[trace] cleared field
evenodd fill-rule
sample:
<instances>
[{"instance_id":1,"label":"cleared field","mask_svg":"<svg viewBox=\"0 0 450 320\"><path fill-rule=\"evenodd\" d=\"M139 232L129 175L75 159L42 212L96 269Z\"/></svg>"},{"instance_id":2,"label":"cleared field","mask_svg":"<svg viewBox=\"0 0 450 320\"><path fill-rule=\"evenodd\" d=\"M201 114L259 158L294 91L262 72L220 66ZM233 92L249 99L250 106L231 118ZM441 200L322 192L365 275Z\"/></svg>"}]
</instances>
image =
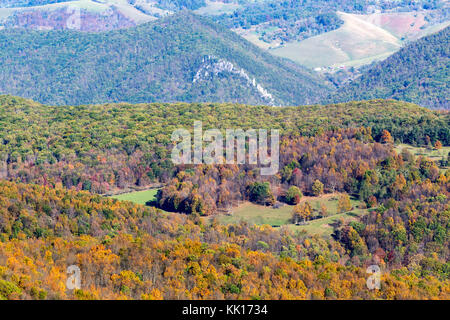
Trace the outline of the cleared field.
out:
<instances>
[{"instance_id":1,"label":"cleared field","mask_svg":"<svg viewBox=\"0 0 450 320\"><path fill-rule=\"evenodd\" d=\"M353 14L339 13L340 18L344 21L344 25L336 30L313 37L307 39L300 42L292 42L270 51L273 54L287 58L311 68L332 66L339 65L348 66L353 65L361 64L367 63L379 59L400 49L402 42L388 31Z\"/></svg>"},{"instance_id":2,"label":"cleared field","mask_svg":"<svg viewBox=\"0 0 450 320\"><path fill-rule=\"evenodd\" d=\"M291 230L296 231L305 231L309 234L314 235L318 235L327 237L331 237L333 230L332 224L342 220L343 223L347 223L351 221L356 221L358 217L362 216L369 211L366 209L355 209L347 213L342 213L323 218L310 221L305 225L299 225L289 224L288 226Z\"/></svg>"},{"instance_id":3,"label":"cleared field","mask_svg":"<svg viewBox=\"0 0 450 320\"><path fill-rule=\"evenodd\" d=\"M111 196L111 198L114 198L123 201L130 201L138 204L145 205L147 201L154 200L157 193L158 189L150 189L148 190L131 192L118 195Z\"/></svg>"},{"instance_id":4,"label":"cleared field","mask_svg":"<svg viewBox=\"0 0 450 320\"><path fill-rule=\"evenodd\" d=\"M68 6L74 7L78 7L83 9L103 11L108 4L106 0L105 3L98 2L91 0L74 0L72 1L62 2L46 4L37 6L9 8L12 11L28 10L32 9L45 10L57 9L64 8ZM127 0L117 0L118 4L125 3Z\"/></svg>"},{"instance_id":5,"label":"cleared field","mask_svg":"<svg viewBox=\"0 0 450 320\"><path fill-rule=\"evenodd\" d=\"M217 15L231 13L240 8L241 8L241 5L234 3L227 3L219 1L215 2L207 0L205 1L206 5L206 6L193 11L198 14L211 15Z\"/></svg>"},{"instance_id":6,"label":"cleared field","mask_svg":"<svg viewBox=\"0 0 450 320\"><path fill-rule=\"evenodd\" d=\"M438 161L442 159L443 157L446 158L450 151L450 146L444 146L440 149L439 150L426 148L424 147L416 147L406 144L399 144L395 146L396 153L401 153L402 149L406 149L412 154L416 157L419 156L425 156L434 161ZM446 168L440 168L446 170L449 167L444 167Z\"/></svg>"},{"instance_id":7,"label":"cleared field","mask_svg":"<svg viewBox=\"0 0 450 320\"><path fill-rule=\"evenodd\" d=\"M337 213L338 194L330 194L319 197L303 197L301 202L308 201L311 205L313 209L319 211L322 204L326 207L329 216L319 219L311 220L305 225L296 225L291 223L291 219L294 206L288 205L275 209L271 207L262 206L246 202L234 210L232 215L226 215L222 214L215 216L221 224L229 224L238 223L241 221L245 221L251 224L261 225L282 226L286 225L291 229L295 231L305 231L311 234L330 236L333 231L333 227L329 225L341 219L345 222L355 220L360 216L366 213L368 209L360 209L356 207L362 203L357 200L351 200L353 210L347 213Z\"/></svg>"},{"instance_id":8,"label":"cleared field","mask_svg":"<svg viewBox=\"0 0 450 320\"><path fill-rule=\"evenodd\" d=\"M424 28L427 23L423 12L394 12L390 13L375 13L364 15L354 15L359 18L382 28L386 30L398 38L406 38L412 35L419 33Z\"/></svg>"},{"instance_id":9,"label":"cleared field","mask_svg":"<svg viewBox=\"0 0 450 320\"><path fill-rule=\"evenodd\" d=\"M136 23L143 23L157 19L150 15L145 14L132 5L126 0L106 0L102 1L86 0L75 0L77 1L72 1L48 4L40 6L27 7L23 8L20 7L16 8L0 8L0 19L5 19L16 12L35 10L41 10L50 12L53 10L57 10L70 7L71 8L79 8L92 13L101 14L107 14L108 10L115 9L122 13L125 16Z\"/></svg>"},{"instance_id":10,"label":"cleared field","mask_svg":"<svg viewBox=\"0 0 450 320\"><path fill-rule=\"evenodd\" d=\"M276 42L268 43L259 39L260 38L260 34L256 31L254 27L253 28L247 29L237 28L239 29L232 29L232 31L236 32L236 33L250 42L263 49L268 50L279 46L279 43Z\"/></svg>"},{"instance_id":11,"label":"cleared field","mask_svg":"<svg viewBox=\"0 0 450 320\"><path fill-rule=\"evenodd\" d=\"M344 23L339 29L297 42L291 42L279 47L269 50L272 54L290 59L300 64L311 68L326 67L336 68L343 67L356 67L384 59L399 50L406 41L413 40L444 28L448 23L436 25L428 25L424 18L424 14L419 12L385 13L378 13L366 15L360 15L337 12ZM260 45L250 37L246 38L257 45Z\"/></svg>"}]
</instances>

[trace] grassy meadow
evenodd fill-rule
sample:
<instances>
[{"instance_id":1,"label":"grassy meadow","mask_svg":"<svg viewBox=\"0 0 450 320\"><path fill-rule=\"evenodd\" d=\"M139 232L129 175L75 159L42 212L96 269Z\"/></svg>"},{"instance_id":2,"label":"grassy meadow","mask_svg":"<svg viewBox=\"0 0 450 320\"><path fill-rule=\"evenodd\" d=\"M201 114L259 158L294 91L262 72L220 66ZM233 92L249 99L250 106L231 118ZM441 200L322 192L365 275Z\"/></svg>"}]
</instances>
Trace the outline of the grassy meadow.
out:
<instances>
[{"instance_id":1,"label":"grassy meadow","mask_svg":"<svg viewBox=\"0 0 450 320\"><path fill-rule=\"evenodd\" d=\"M269 206L262 206L247 202L234 209L231 215L221 214L215 216L221 224L233 224L241 221L245 221L251 224L262 225L270 225L276 227L287 225L286 226L295 231L305 231L310 234L314 234L326 236L330 236L334 228L330 225L340 220L347 222L354 220L368 211L366 209L361 209L357 207L362 203L358 200L352 199L351 202L353 208L350 212L342 213L337 213L337 209L339 194L328 194L318 197L303 197L301 201L308 201L311 205L314 212L318 212L323 204L326 208L329 216L318 219L308 221L305 225L296 225L290 222L293 212L294 206L290 205L285 205L276 209Z\"/></svg>"},{"instance_id":2,"label":"grassy meadow","mask_svg":"<svg viewBox=\"0 0 450 320\"><path fill-rule=\"evenodd\" d=\"M147 189L149 190L140 191L136 191L110 196L113 198L123 201L130 201L137 204L145 205L147 201L149 201L154 200L157 193L158 189Z\"/></svg>"},{"instance_id":3,"label":"grassy meadow","mask_svg":"<svg viewBox=\"0 0 450 320\"><path fill-rule=\"evenodd\" d=\"M434 161L436 161L441 160L443 156L446 157L450 151L450 146L444 146L440 149L439 150L432 148L420 147L416 147L406 144L399 144L395 146L395 148L396 152L400 153L405 148L412 154L416 157L421 156L425 156L429 158Z\"/></svg>"},{"instance_id":4,"label":"grassy meadow","mask_svg":"<svg viewBox=\"0 0 450 320\"><path fill-rule=\"evenodd\" d=\"M395 149L397 153L401 153L403 149L406 149L412 154L416 157L420 156L424 156L438 163L437 163L440 169L440 170L444 171L448 169L448 167L441 167L438 161L439 161L443 158L446 158L450 151L450 146L444 146L440 149L439 150L432 148L420 147L416 147L406 144L399 144L395 146Z\"/></svg>"}]
</instances>

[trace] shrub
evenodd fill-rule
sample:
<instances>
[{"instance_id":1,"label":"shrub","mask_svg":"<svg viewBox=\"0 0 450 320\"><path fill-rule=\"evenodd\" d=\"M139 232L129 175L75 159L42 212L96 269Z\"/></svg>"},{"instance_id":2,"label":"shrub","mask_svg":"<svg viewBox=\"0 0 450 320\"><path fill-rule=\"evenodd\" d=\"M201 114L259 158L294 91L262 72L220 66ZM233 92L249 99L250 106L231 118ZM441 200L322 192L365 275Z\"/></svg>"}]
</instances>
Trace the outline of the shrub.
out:
<instances>
[{"instance_id":1,"label":"shrub","mask_svg":"<svg viewBox=\"0 0 450 320\"><path fill-rule=\"evenodd\" d=\"M288 204L290 204L294 205L299 203L303 195L299 188L295 186L292 186L288 189L285 199Z\"/></svg>"}]
</instances>

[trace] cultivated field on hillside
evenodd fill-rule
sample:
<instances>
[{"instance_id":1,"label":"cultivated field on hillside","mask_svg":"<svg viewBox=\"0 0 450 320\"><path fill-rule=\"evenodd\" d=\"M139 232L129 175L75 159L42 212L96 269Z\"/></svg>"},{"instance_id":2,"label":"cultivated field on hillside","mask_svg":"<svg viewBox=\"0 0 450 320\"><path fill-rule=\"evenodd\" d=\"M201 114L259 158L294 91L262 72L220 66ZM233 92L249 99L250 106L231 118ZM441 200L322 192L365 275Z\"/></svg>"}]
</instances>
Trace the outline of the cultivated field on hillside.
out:
<instances>
[{"instance_id":1,"label":"cultivated field on hillside","mask_svg":"<svg viewBox=\"0 0 450 320\"><path fill-rule=\"evenodd\" d=\"M359 66L384 59L400 49L404 42L423 36L446 26L446 23L425 29L423 14L410 12L391 14L387 13L364 15L351 14L340 12L339 16L344 21L344 25L336 30L329 32L297 42L290 42L269 51L273 54L290 59L307 67L316 68L330 67L334 70L344 67ZM246 36L247 40L252 41L252 36ZM407 26L402 22L408 21Z\"/></svg>"}]
</instances>

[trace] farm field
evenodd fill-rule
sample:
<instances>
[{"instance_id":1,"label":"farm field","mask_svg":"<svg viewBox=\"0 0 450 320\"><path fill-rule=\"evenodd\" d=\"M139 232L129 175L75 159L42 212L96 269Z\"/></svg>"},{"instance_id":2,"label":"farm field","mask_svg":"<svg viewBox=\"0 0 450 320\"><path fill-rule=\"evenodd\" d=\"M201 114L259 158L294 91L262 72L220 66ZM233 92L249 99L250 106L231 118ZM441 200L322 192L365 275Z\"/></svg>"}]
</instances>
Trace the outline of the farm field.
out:
<instances>
[{"instance_id":1,"label":"farm field","mask_svg":"<svg viewBox=\"0 0 450 320\"><path fill-rule=\"evenodd\" d=\"M251 224L261 225L282 226L286 226L294 231L305 231L310 234L315 235L320 235L329 237L333 231L331 224L339 220L346 222L356 220L356 217L364 214L368 211L357 207L362 203L358 200L352 199L351 202L353 208L350 212L344 213L337 213L337 207L339 194L327 194L319 197L303 197L301 202L308 201L311 205L314 212L318 212L323 204L326 208L329 216L322 218L308 221L306 225L296 225L290 222L294 206L290 205L285 205L279 208L275 209L269 206L262 206L247 202L234 209L232 215L219 214L215 216L221 224L233 224L245 221Z\"/></svg>"},{"instance_id":2,"label":"farm field","mask_svg":"<svg viewBox=\"0 0 450 320\"><path fill-rule=\"evenodd\" d=\"M270 50L271 54L290 59L309 68L318 68L329 67L336 69L343 67L356 67L385 59L400 49L405 41L413 40L444 28L448 24L440 24L436 26L426 26L423 14L410 12L400 13L386 13L365 15L351 14L340 12L338 14L345 23L339 29L300 41L289 42L284 45ZM398 21L408 21L409 23L399 25ZM253 41L249 36L246 40Z\"/></svg>"},{"instance_id":3,"label":"farm field","mask_svg":"<svg viewBox=\"0 0 450 320\"><path fill-rule=\"evenodd\" d=\"M260 39L260 34L255 30L255 26L251 28L247 29L240 28L232 29L232 31L233 31L248 41L261 48L267 50L277 47L281 44L274 42L269 43L264 41Z\"/></svg>"},{"instance_id":4,"label":"farm field","mask_svg":"<svg viewBox=\"0 0 450 320\"><path fill-rule=\"evenodd\" d=\"M147 201L150 201L154 199L157 193L158 189L150 189L142 191L137 191L111 196L111 198L114 198L118 200L125 201L130 201L137 204L145 205Z\"/></svg>"},{"instance_id":5,"label":"farm field","mask_svg":"<svg viewBox=\"0 0 450 320\"><path fill-rule=\"evenodd\" d=\"M382 28L364 20L362 18L352 14L339 13L339 17L344 21L344 25L338 29L327 33L298 42L292 42L271 51L273 54L287 58L306 66L314 68L319 67L325 67L340 64L344 66L352 65L355 60L375 59L386 54L390 54L400 49L402 42L390 33Z\"/></svg>"}]
</instances>

